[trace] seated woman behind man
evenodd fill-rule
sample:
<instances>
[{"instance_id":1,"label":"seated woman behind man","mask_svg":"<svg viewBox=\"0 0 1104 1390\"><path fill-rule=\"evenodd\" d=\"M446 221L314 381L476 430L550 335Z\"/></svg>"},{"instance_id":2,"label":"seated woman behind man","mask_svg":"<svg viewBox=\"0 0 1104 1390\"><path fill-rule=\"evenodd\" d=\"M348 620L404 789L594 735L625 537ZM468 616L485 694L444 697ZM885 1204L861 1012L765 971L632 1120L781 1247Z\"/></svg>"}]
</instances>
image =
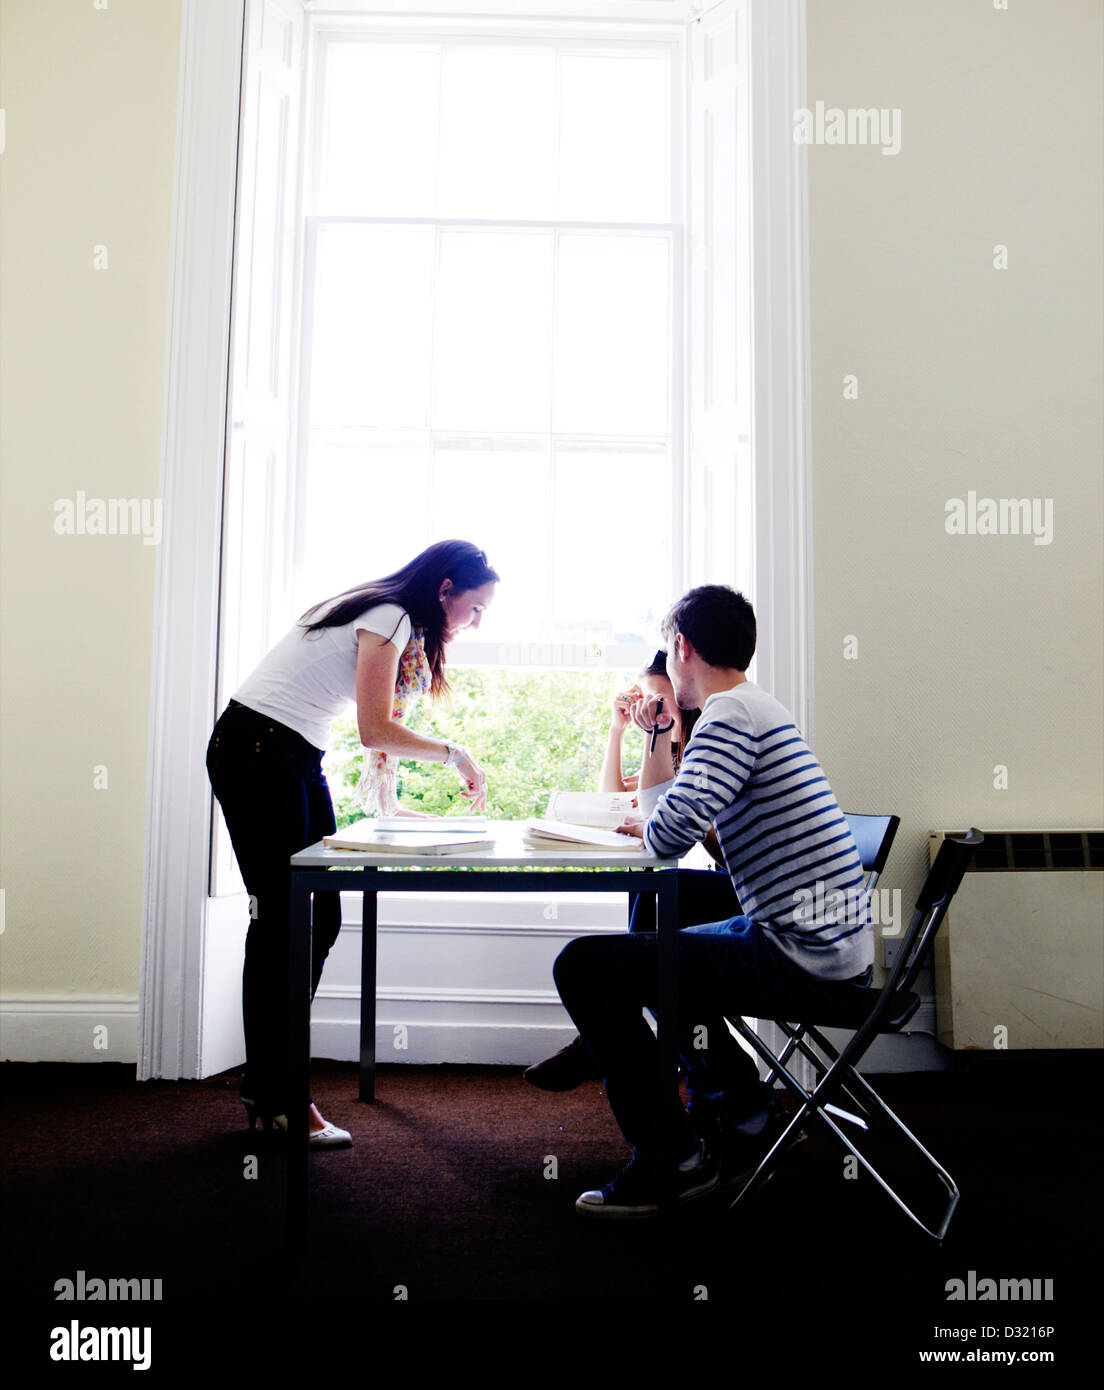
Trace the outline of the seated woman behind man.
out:
<instances>
[{"instance_id":1,"label":"seated woman behind man","mask_svg":"<svg viewBox=\"0 0 1104 1390\"><path fill-rule=\"evenodd\" d=\"M665 651L660 650L638 677L638 683L615 696L599 787L600 792L635 791L638 813L647 821L660 798L673 783L700 711L679 709L667 672ZM739 915L740 906L727 871L679 869L679 929L697 924L712 923ZM539 1089L556 1092L574 1089L589 1079L601 1079L593 1058L582 1039L578 1037L547 1059L532 1066L523 1073L524 1079ZM630 721L645 729L636 717L646 697L653 694L663 699L663 713L672 715L666 727L658 729L654 743L647 728L640 773L624 778L622 767L624 737ZM629 932L656 930L655 897L630 894ZM725 867L712 831L705 844L721 870Z\"/></svg>"},{"instance_id":2,"label":"seated woman behind man","mask_svg":"<svg viewBox=\"0 0 1104 1390\"><path fill-rule=\"evenodd\" d=\"M649 666L639 674L638 683L615 697L606 750L600 776L599 791L605 792L635 791L640 814L647 819L657 802L673 781L699 711L679 710L666 669L666 653L659 650ZM653 747L651 737L646 738L642 763L638 774L625 778L622 773L624 736L636 710L646 695L660 696L664 702L663 711L671 716L666 728L659 729Z\"/></svg>"}]
</instances>

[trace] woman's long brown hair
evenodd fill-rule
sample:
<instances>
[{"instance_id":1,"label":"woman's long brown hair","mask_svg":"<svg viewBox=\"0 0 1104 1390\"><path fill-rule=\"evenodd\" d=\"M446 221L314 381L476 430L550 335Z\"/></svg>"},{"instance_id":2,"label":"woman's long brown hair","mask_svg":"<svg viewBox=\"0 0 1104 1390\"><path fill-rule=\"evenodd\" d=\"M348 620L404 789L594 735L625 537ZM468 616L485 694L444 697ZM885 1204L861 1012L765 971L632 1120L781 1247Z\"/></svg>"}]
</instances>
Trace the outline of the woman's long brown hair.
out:
<instances>
[{"instance_id":1,"label":"woman's long brown hair","mask_svg":"<svg viewBox=\"0 0 1104 1390\"><path fill-rule=\"evenodd\" d=\"M347 590L308 609L299 620L309 632L348 623L373 604L394 603L406 610L413 627L423 629L425 636L425 651L431 673L431 695L436 698L449 690L445 675L444 644L445 617L439 594L444 580L451 580L454 592L462 593L499 580L499 576L489 564L485 553L472 543L460 540L447 540L434 543L396 572ZM312 622L305 621L321 610L327 610Z\"/></svg>"}]
</instances>

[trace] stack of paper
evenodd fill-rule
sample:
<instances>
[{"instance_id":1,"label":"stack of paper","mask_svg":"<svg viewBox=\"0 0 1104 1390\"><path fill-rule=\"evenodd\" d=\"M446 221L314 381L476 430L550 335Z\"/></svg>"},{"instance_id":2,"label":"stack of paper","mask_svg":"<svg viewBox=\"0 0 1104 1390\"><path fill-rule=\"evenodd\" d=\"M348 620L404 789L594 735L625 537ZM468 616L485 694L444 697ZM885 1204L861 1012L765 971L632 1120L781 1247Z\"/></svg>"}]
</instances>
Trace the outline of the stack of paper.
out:
<instances>
[{"instance_id":1,"label":"stack of paper","mask_svg":"<svg viewBox=\"0 0 1104 1390\"><path fill-rule=\"evenodd\" d=\"M357 823L357 828L361 825L372 826L378 831L426 834L488 834L488 822L484 816L397 816L383 816Z\"/></svg>"},{"instance_id":2,"label":"stack of paper","mask_svg":"<svg viewBox=\"0 0 1104 1390\"><path fill-rule=\"evenodd\" d=\"M436 856L462 853L468 850L488 849L493 843L488 834L456 834L377 830L377 821L367 819L356 823L345 830L322 838L324 848L374 853L388 853Z\"/></svg>"}]
</instances>

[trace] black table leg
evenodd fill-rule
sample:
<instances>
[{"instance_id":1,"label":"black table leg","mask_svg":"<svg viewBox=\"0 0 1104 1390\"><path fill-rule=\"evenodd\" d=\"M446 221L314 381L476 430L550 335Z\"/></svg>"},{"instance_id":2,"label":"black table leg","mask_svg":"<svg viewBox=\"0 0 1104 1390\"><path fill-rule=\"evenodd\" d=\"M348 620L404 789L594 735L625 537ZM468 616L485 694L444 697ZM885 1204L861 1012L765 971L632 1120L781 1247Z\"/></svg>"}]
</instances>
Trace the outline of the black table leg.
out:
<instances>
[{"instance_id":1,"label":"black table leg","mask_svg":"<svg viewBox=\"0 0 1104 1390\"><path fill-rule=\"evenodd\" d=\"M669 1114L670 1096L678 1091L679 1044L678 1029L678 873L671 871L656 874L657 969L658 973L657 993L658 1101L661 1115ZM677 1134L670 1126L664 1133L662 1178L659 1197L661 1211L669 1213L677 1208L676 1172L679 1156L677 1152Z\"/></svg>"},{"instance_id":2,"label":"black table leg","mask_svg":"<svg viewBox=\"0 0 1104 1390\"><path fill-rule=\"evenodd\" d=\"M377 953L377 890L373 887L363 891L362 926L359 1079L359 1099L364 1102L373 1102L375 1098Z\"/></svg>"},{"instance_id":3,"label":"black table leg","mask_svg":"<svg viewBox=\"0 0 1104 1390\"><path fill-rule=\"evenodd\" d=\"M306 1244L308 1227L309 1095L311 961L311 889L300 876L292 874L289 954L288 1065L288 1103L286 1240L291 1248L301 1248Z\"/></svg>"}]
</instances>

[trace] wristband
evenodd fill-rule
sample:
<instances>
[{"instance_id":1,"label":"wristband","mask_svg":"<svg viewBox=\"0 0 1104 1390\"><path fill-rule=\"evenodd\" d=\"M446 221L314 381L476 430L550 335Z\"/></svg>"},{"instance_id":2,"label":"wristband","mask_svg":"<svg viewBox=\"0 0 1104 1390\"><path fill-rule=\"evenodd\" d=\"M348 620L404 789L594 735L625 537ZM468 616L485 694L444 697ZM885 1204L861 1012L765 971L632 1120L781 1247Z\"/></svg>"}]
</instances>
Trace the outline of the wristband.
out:
<instances>
[{"instance_id":1,"label":"wristband","mask_svg":"<svg viewBox=\"0 0 1104 1390\"><path fill-rule=\"evenodd\" d=\"M446 741L446 756L444 762L444 766L457 766L466 754L466 751L460 746Z\"/></svg>"}]
</instances>

